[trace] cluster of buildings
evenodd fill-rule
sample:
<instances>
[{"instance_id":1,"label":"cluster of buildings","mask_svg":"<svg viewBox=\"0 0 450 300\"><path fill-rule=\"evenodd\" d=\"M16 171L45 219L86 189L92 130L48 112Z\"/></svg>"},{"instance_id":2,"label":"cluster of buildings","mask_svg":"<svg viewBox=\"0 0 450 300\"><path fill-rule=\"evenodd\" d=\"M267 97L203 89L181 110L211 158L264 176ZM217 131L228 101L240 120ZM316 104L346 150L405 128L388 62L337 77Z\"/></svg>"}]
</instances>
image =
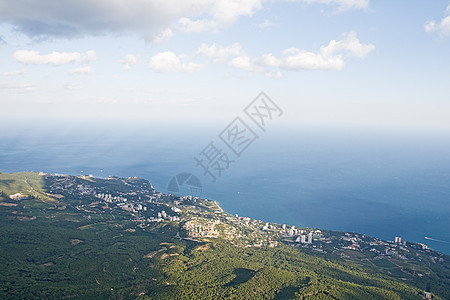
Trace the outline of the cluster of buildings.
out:
<instances>
[{"instance_id":1,"label":"cluster of buildings","mask_svg":"<svg viewBox=\"0 0 450 300\"><path fill-rule=\"evenodd\" d=\"M311 244L313 243L313 239L314 237L319 238L322 236L322 232L320 230L310 231L308 232L305 230L298 229L294 226L290 226L290 228L288 228L284 223L281 227L280 236L290 239L287 241L293 241L296 243L305 244ZM293 238L296 237L295 240L291 240L290 238Z\"/></svg>"},{"instance_id":2,"label":"cluster of buildings","mask_svg":"<svg viewBox=\"0 0 450 300\"><path fill-rule=\"evenodd\" d=\"M176 216L172 216L168 215L164 210L160 212L159 211L157 215L159 219L167 220L172 221L180 221L180 217Z\"/></svg>"},{"instance_id":3,"label":"cluster of buildings","mask_svg":"<svg viewBox=\"0 0 450 300\"><path fill-rule=\"evenodd\" d=\"M313 233L311 232L306 235L302 234L297 237L295 241L297 243L308 244L312 244L313 240Z\"/></svg>"},{"instance_id":4,"label":"cluster of buildings","mask_svg":"<svg viewBox=\"0 0 450 300\"><path fill-rule=\"evenodd\" d=\"M349 233L345 233L345 235L340 238L342 239L340 240L351 243L346 246L342 246L341 248L343 249L356 250L360 249L361 245L362 244L360 244L362 240L359 236L358 234L353 235Z\"/></svg>"},{"instance_id":5,"label":"cluster of buildings","mask_svg":"<svg viewBox=\"0 0 450 300\"><path fill-rule=\"evenodd\" d=\"M402 237L397 237L396 235L394 242L395 244L402 245L406 246L406 240L402 240Z\"/></svg>"},{"instance_id":6,"label":"cluster of buildings","mask_svg":"<svg viewBox=\"0 0 450 300\"><path fill-rule=\"evenodd\" d=\"M79 184L78 186L77 184L77 190L80 195L91 195L95 193L95 191L93 187L86 185Z\"/></svg>"},{"instance_id":7,"label":"cluster of buildings","mask_svg":"<svg viewBox=\"0 0 450 300\"><path fill-rule=\"evenodd\" d=\"M428 250L429 248L426 244L420 243L417 244L423 249L421 250Z\"/></svg>"},{"instance_id":8,"label":"cluster of buildings","mask_svg":"<svg viewBox=\"0 0 450 300\"><path fill-rule=\"evenodd\" d=\"M282 235L291 237L298 234L299 232L299 230L294 226L289 227L291 228L287 228L286 224L283 224L280 232ZM301 235L303 232L303 230L301 230Z\"/></svg>"},{"instance_id":9,"label":"cluster of buildings","mask_svg":"<svg viewBox=\"0 0 450 300\"><path fill-rule=\"evenodd\" d=\"M219 233L215 228L216 225L220 223L220 221L219 220L209 221L203 224L199 223L194 220L189 220L191 221L187 221L183 226L183 230L184 229L188 231L188 236L191 237L202 237L217 238L219 237Z\"/></svg>"},{"instance_id":10,"label":"cluster of buildings","mask_svg":"<svg viewBox=\"0 0 450 300\"><path fill-rule=\"evenodd\" d=\"M146 220L149 222L161 222L165 220L172 221L181 221L181 218L178 216L174 216L168 215L164 210L160 212L158 212L157 217L150 217Z\"/></svg>"},{"instance_id":11,"label":"cluster of buildings","mask_svg":"<svg viewBox=\"0 0 450 300\"><path fill-rule=\"evenodd\" d=\"M154 190L152 185L147 182L143 182L138 184L132 184L123 180L123 184L132 187L126 192L122 192L112 193L112 191L108 191L102 186L98 187L87 183L79 183L77 178L65 175L48 175L42 172L42 175L51 176L54 181L51 187L51 192L58 191L63 191L69 194L79 196L91 196L102 200L102 202L81 203L75 206L76 209L91 213L100 213L102 209L112 209L107 203L111 203L120 209L135 214L136 221L145 222L160 222L165 220L172 221L180 221L180 217L176 214L182 211L177 208L172 207L173 213L169 214L164 211L157 213L153 210L154 204L157 206L163 205L161 201L165 195ZM79 177L86 180L92 180L86 176ZM103 207L101 203L106 203L107 205ZM129 180L137 179L129 177ZM118 179L113 177L107 179ZM98 210L93 209L97 206Z\"/></svg>"},{"instance_id":12,"label":"cluster of buildings","mask_svg":"<svg viewBox=\"0 0 450 300\"><path fill-rule=\"evenodd\" d=\"M261 247L265 246L270 247L274 247L278 246L277 238L275 233L277 229L276 225L263 222L246 217L240 217L236 214L234 217L227 214L223 214L227 224L224 231L226 239L233 245L240 247ZM220 212L224 211L218 206Z\"/></svg>"},{"instance_id":13,"label":"cluster of buildings","mask_svg":"<svg viewBox=\"0 0 450 300\"><path fill-rule=\"evenodd\" d=\"M356 250L372 252L374 254L378 256L395 256L401 259L407 259L406 255L410 252L407 248L406 241L399 237L395 237L394 241L387 242L373 238L366 239L364 235L353 234L349 233L345 233L345 235L340 237L340 249ZM343 241L346 244L342 244Z\"/></svg>"},{"instance_id":14,"label":"cluster of buildings","mask_svg":"<svg viewBox=\"0 0 450 300\"><path fill-rule=\"evenodd\" d=\"M147 211L147 207L139 203L132 203L120 202L122 203L117 203L117 206L122 209L131 212L136 213L140 211Z\"/></svg>"},{"instance_id":15,"label":"cluster of buildings","mask_svg":"<svg viewBox=\"0 0 450 300\"><path fill-rule=\"evenodd\" d=\"M112 196L111 194L99 193L95 195L98 198L110 203L117 202L126 202L127 200L128 199L120 196Z\"/></svg>"}]
</instances>

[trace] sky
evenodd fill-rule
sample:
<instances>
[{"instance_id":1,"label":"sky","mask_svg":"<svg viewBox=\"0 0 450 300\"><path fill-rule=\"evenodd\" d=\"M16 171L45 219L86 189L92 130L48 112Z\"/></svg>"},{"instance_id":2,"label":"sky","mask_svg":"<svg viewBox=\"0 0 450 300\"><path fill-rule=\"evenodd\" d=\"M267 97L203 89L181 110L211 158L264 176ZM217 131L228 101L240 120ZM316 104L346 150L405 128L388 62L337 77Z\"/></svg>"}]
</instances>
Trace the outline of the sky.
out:
<instances>
[{"instance_id":1,"label":"sky","mask_svg":"<svg viewBox=\"0 0 450 300\"><path fill-rule=\"evenodd\" d=\"M133 122L157 121L210 123L230 120L240 113L262 90L284 111L283 122L289 126L307 124L450 130L450 58L450 4L448 0L381 1L369 0L138 0L62 0L56 1L0 0L0 123L28 120L42 122Z\"/></svg>"}]
</instances>

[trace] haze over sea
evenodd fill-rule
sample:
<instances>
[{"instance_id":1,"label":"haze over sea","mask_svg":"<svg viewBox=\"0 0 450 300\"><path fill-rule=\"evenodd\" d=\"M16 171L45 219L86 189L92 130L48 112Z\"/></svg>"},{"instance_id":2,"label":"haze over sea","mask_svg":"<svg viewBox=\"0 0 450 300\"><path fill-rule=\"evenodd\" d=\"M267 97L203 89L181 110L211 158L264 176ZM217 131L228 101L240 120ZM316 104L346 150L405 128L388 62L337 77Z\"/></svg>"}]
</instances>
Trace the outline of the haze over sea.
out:
<instances>
[{"instance_id":1,"label":"haze over sea","mask_svg":"<svg viewBox=\"0 0 450 300\"><path fill-rule=\"evenodd\" d=\"M408 241L424 243L435 249L450 255L450 204L450 138L449 132L405 130L339 128L311 126L296 127L275 125L251 145L239 158L230 156L235 161L214 183L196 166L193 158L212 141L221 146L217 136L227 124L213 126L160 124L150 122L146 124L108 124L92 126L88 124L68 125L23 124L11 123L5 126L0 134L0 172L36 171L105 177L115 175L123 177L136 176L147 179L160 191L167 192L167 184L171 177L181 172L193 173L202 181L203 197L217 201L227 212L266 221L327 229L358 232L393 241L395 236L400 236Z\"/></svg>"}]
</instances>

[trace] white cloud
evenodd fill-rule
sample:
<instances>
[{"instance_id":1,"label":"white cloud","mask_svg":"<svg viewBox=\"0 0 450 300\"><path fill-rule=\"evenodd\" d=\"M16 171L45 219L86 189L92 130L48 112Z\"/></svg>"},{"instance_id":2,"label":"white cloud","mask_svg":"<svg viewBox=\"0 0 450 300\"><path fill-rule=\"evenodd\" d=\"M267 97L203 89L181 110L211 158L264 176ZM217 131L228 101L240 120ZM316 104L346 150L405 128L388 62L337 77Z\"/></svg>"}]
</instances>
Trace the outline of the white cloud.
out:
<instances>
[{"instance_id":1,"label":"white cloud","mask_svg":"<svg viewBox=\"0 0 450 300\"><path fill-rule=\"evenodd\" d=\"M196 16L185 16L180 18L176 26L179 30L190 33L195 32L201 32L210 30L212 31L216 31L223 27L231 25L241 16L251 16L258 10L263 8L262 4L264 0L198 0L196 1L191 1L198 4L202 2L204 5L204 10L196 15L206 15L206 17L196 18Z\"/></svg>"},{"instance_id":2,"label":"white cloud","mask_svg":"<svg viewBox=\"0 0 450 300\"><path fill-rule=\"evenodd\" d=\"M176 28L184 32L193 33L193 32L216 31L232 24L241 16L251 16L258 10L263 8L262 2L265 0L199 0L191 2L198 3L203 2L204 6L204 11L194 16L185 16L180 18L176 24ZM196 17L202 15L202 17L198 18Z\"/></svg>"},{"instance_id":3,"label":"white cloud","mask_svg":"<svg viewBox=\"0 0 450 300\"><path fill-rule=\"evenodd\" d=\"M92 50L85 53L73 52L69 53L65 52L53 52L47 55L42 55L35 51L23 50L19 50L14 53L14 59L19 62L25 64L33 64L37 65L46 64L61 65L71 63L85 63L90 62L96 60L96 53Z\"/></svg>"},{"instance_id":4,"label":"white cloud","mask_svg":"<svg viewBox=\"0 0 450 300\"><path fill-rule=\"evenodd\" d=\"M266 71L271 68L278 68L286 70L341 70L345 65L345 59L350 56L355 56L359 58L364 58L376 47L372 44L362 44L357 37L356 32L351 32L343 35L344 39L337 41L332 39L327 46L322 46L317 53L296 48L288 48L283 51L283 56L277 58L271 53L265 54L258 58L251 59L247 54L239 56L230 61L230 65L239 69L251 72L261 72ZM270 72L266 74L274 74Z\"/></svg>"},{"instance_id":5,"label":"white cloud","mask_svg":"<svg viewBox=\"0 0 450 300\"><path fill-rule=\"evenodd\" d=\"M271 72L269 71L265 73L265 76L268 78L282 78L283 76L281 72L279 71L275 72Z\"/></svg>"},{"instance_id":6,"label":"white cloud","mask_svg":"<svg viewBox=\"0 0 450 300\"><path fill-rule=\"evenodd\" d=\"M264 29L275 26L275 24L266 19L263 23L257 24L257 27L261 28L259 29Z\"/></svg>"},{"instance_id":7,"label":"white cloud","mask_svg":"<svg viewBox=\"0 0 450 300\"><path fill-rule=\"evenodd\" d=\"M341 12L350 10L355 9L367 9L369 6L370 1L368 0L301 0L308 3L316 3L330 5L336 6L338 7L338 11Z\"/></svg>"},{"instance_id":8,"label":"white cloud","mask_svg":"<svg viewBox=\"0 0 450 300\"><path fill-rule=\"evenodd\" d=\"M85 67L82 67L73 69L69 71L69 74L91 74L95 71L89 66Z\"/></svg>"},{"instance_id":9,"label":"white cloud","mask_svg":"<svg viewBox=\"0 0 450 300\"><path fill-rule=\"evenodd\" d=\"M166 29L162 31L158 34L154 36L153 41L153 42L157 43L161 43L165 42L170 39L173 35L173 33L172 29L168 28L166 28Z\"/></svg>"},{"instance_id":10,"label":"white cloud","mask_svg":"<svg viewBox=\"0 0 450 300\"><path fill-rule=\"evenodd\" d=\"M281 65L281 60L273 56L272 53L268 53L270 54L265 54L263 55L258 59L256 61L257 64L266 67L277 67Z\"/></svg>"},{"instance_id":11,"label":"white cloud","mask_svg":"<svg viewBox=\"0 0 450 300\"><path fill-rule=\"evenodd\" d=\"M26 71L24 70L16 70L14 71L4 72L3 75L6 76L17 76L21 75L26 74Z\"/></svg>"},{"instance_id":12,"label":"white cloud","mask_svg":"<svg viewBox=\"0 0 450 300\"><path fill-rule=\"evenodd\" d=\"M231 66L248 72L252 73L261 71L261 68L251 60L249 56L245 55L243 55L232 59L229 64Z\"/></svg>"},{"instance_id":13,"label":"white cloud","mask_svg":"<svg viewBox=\"0 0 450 300\"><path fill-rule=\"evenodd\" d=\"M218 1L213 1L214 5L212 9L212 13L217 20L222 23L231 23L235 22L238 17L243 15L250 16L257 10L262 9L262 0L220 0Z\"/></svg>"},{"instance_id":14,"label":"white cloud","mask_svg":"<svg viewBox=\"0 0 450 300\"><path fill-rule=\"evenodd\" d=\"M193 72L197 71L201 69L201 65L192 62L184 63L182 61L183 56L178 56L174 53L170 51L165 51L167 52L162 52L155 55L151 58L149 64L149 68L154 71L161 73L186 72Z\"/></svg>"},{"instance_id":15,"label":"white cloud","mask_svg":"<svg viewBox=\"0 0 450 300\"><path fill-rule=\"evenodd\" d=\"M252 16L256 12L263 9L263 4L269 0L121 0L59 0L56 6L54 0L41 0L37 1L21 0L3 0L0 5L0 23L9 23L17 30L33 38L44 39L50 37L62 38L82 37L88 35L95 36L109 34L121 34L132 33L137 34L152 42L161 43L171 38L176 30L187 32L217 31L233 24L240 18ZM338 11L344 11L352 9L363 9L369 7L369 0L272 0L276 1L284 1L316 3L337 7ZM266 20L259 27L266 28L273 25L270 21Z\"/></svg>"},{"instance_id":16,"label":"white cloud","mask_svg":"<svg viewBox=\"0 0 450 300\"><path fill-rule=\"evenodd\" d=\"M436 29L436 21L432 20L433 21L428 21L424 26L425 30L427 33L431 33L435 31Z\"/></svg>"},{"instance_id":17,"label":"white cloud","mask_svg":"<svg viewBox=\"0 0 450 300\"><path fill-rule=\"evenodd\" d=\"M284 69L291 70L319 70L341 70L345 64L345 57L351 56L355 56L362 59L376 47L372 44L362 44L357 37L356 32L351 32L347 34L344 33L344 39L337 41L332 39L327 46L322 46L317 53L307 51L294 48L286 49L283 53L288 55L279 59L279 66Z\"/></svg>"},{"instance_id":18,"label":"white cloud","mask_svg":"<svg viewBox=\"0 0 450 300\"><path fill-rule=\"evenodd\" d=\"M3 1L0 5L0 22L12 24L15 28L31 37L78 37L86 35L97 35L113 33L136 33L148 40L161 40L161 37L170 37L168 29L178 27L183 30L191 32L212 29L218 29L233 24L240 16L250 16L257 10L261 9L263 0L194 0L186 1L164 0L98 0L94 1L88 0L60 0L56 6L54 0L31 1L27 0L15 0L13 1Z\"/></svg>"},{"instance_id":19,"label":"white cloud","mask_svg":"<svg viewBox=\"0 0 450 300\"><path fill-rule=\"evenodd\" d=\"M216 21L212 20L201 19L199 20L191 20L190 18L182 17L178 22L177 29L178 29L184 32L191 33L203 32L204 31L211 30L216 31L218 28L218 24Z\"/></svg>"},{"instance_id":20,"label":"white cloud","mask_svg":"<svg viewBox=\"0 0 450 300\"><path fill-rule=\"evenodd\" d=\"M18 93L27 92L31 92L35 90L36 90L36 88L35 84L26 82L0 82L0 90L3 90L9 92L20 92Z\"/></svg>"},{"instance_id":21,"label":"white cloud","mask_svg":"<svg viewBox=\"0 0 450 300\"><path fill-rule=\"evenodd\" d=\"M435 32L443 36L450 36L450 4L449 4L446 10L446 15L448 15L439 21L437 21L433 20L426 23L424 27L426 32L429 33L435 33Z\"/></svg>"},{"instance_id":22,"label":"white cloud","mask_svg":"<svg viewBox=\"0 0 450 300\"><path fill-rule=\"evenodd\" d=\"M281 59L282 63L280 67L287 70L341 70L345 64L342 55L325 56L320 53L315 53L302 50L298 50L296 54L289 56L285 57Z\"/></svg>"},{"instance_id":23,"label":"white cloud","mask_svg":"<svg viewBox=\"0 0 450 300\"><path fill-rule=\"evenodd\" d=\"M138 58L135 56L131 54L127 54L124 59L120 60L119 59L119 63L123 64L123 70L126 71L130 70L131 69L131 65L138 64L139 62Z\"/></svg>"},{"instance_id":24,"label":"white cloud","mask_svg":"<svg viewBox=\"0 0 450 300\"><path fill-rule=\"evenodd\" d=\"M235 43L229 46L225 46L218 45L215 43L209 46L207 44L203 43L204 44L201 44L197 51L197 55L198 54L209 57L213 57L222 59L227 58L231 56L238 56L243 54L242 47L239 43Z\"/></svg>"},{"instance_id":25,"label":"white cloud","mask_svg":"<svg viewBox=\"0 0 450 300\"><path fill-rule=\"evenodd\" d=\"M199 46L195 54L197 56L202 56L209 59L201 65L197 63L183 61L188 57L185 55L177 55L170 51L162 52L151 57L149 64L149 68L157 72L163 73L174 72L195 72L212 62L219 63L225 63L232 67L248 72L252 74L261 73L270 78L279 78L283 76L280 70L288 70L292 71L301 70L340 70L345 66L345 62L348 57L353 56L360 58L366 57L375 47L373 44L364 44L360 42L355 32L344 33L342 40L332 40L325 46L320 47L319 52L314 52L303 50L296 48L289 48L282 51L282 55L277 57L271 53L264 54L259 57L253 58L244 51L239 43L236 43L226 46L219 45L215 43L210 45L204 43ZM125 70L129 69L130 65L139 62L133 55L127 55L127 57L120 61L124 66Z\"/></svg>"},{"instance_id":26,"label":"white cloud","mask_svg":"<svg viewBox=\"0 0 450 300\"><path fill-rule=\"evenodd\" d=\"M331 40L328 46L320 48L320 53L324 56L331 56L340 51L344 51L350 56L355 56L361 58L363 58L376 47L372 44L361 44L357 36L356 32L353 31L349 33L344 33L345 39L339 41Z\"/></svg>"}]
</instances>

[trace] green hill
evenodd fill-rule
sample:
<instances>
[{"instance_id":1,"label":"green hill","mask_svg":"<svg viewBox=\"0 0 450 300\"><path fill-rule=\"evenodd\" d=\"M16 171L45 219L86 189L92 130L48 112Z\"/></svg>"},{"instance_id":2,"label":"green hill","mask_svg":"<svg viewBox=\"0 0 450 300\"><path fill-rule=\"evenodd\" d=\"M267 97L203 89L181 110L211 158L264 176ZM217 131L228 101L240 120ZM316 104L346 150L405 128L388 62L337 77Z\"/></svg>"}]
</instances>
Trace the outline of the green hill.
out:
<instances>
[{"instance_id":1,"label":"green hill","mask_svg":"<svg viewBox=\"0 0 450 300\"><path fill-rule=\"evenodd\" d=\"M20 193L31 196L33 198L45 202L54 203L58 203L55 199L46 195L47 189L44 177L37 174L33 172L21 172L19 173L8 174L4 173L0 173L0 200L7 200L9 195Z\"/></svg>"},{"instance_id":2,"label":"green hill","mask_svg":"<svg viewBox=\"0 0 450 300\"><path fill-rule=\"evenodd\" d=\"M114 178L104 179L32 173L0 174L0 188L2 192L0 206L0 299L261 299L421 299L428 284L435 299L450 299L449 257L411 244L406 247L411 255L401 258L398 246L399 255L389 257L363 250L336 250L342 233L328 232L315 236L313 244L302 247L280 236L281 225L271 224L269 229L260 230L262 222L249 219L237 219L220 210L210 201L162 194L155 191L148 181L135 178ZM12 200L8 196L19 192L29 195L30 199ZM375 239L364 237L359 244L374 243Z\"/></svg>"}]
</instances>

